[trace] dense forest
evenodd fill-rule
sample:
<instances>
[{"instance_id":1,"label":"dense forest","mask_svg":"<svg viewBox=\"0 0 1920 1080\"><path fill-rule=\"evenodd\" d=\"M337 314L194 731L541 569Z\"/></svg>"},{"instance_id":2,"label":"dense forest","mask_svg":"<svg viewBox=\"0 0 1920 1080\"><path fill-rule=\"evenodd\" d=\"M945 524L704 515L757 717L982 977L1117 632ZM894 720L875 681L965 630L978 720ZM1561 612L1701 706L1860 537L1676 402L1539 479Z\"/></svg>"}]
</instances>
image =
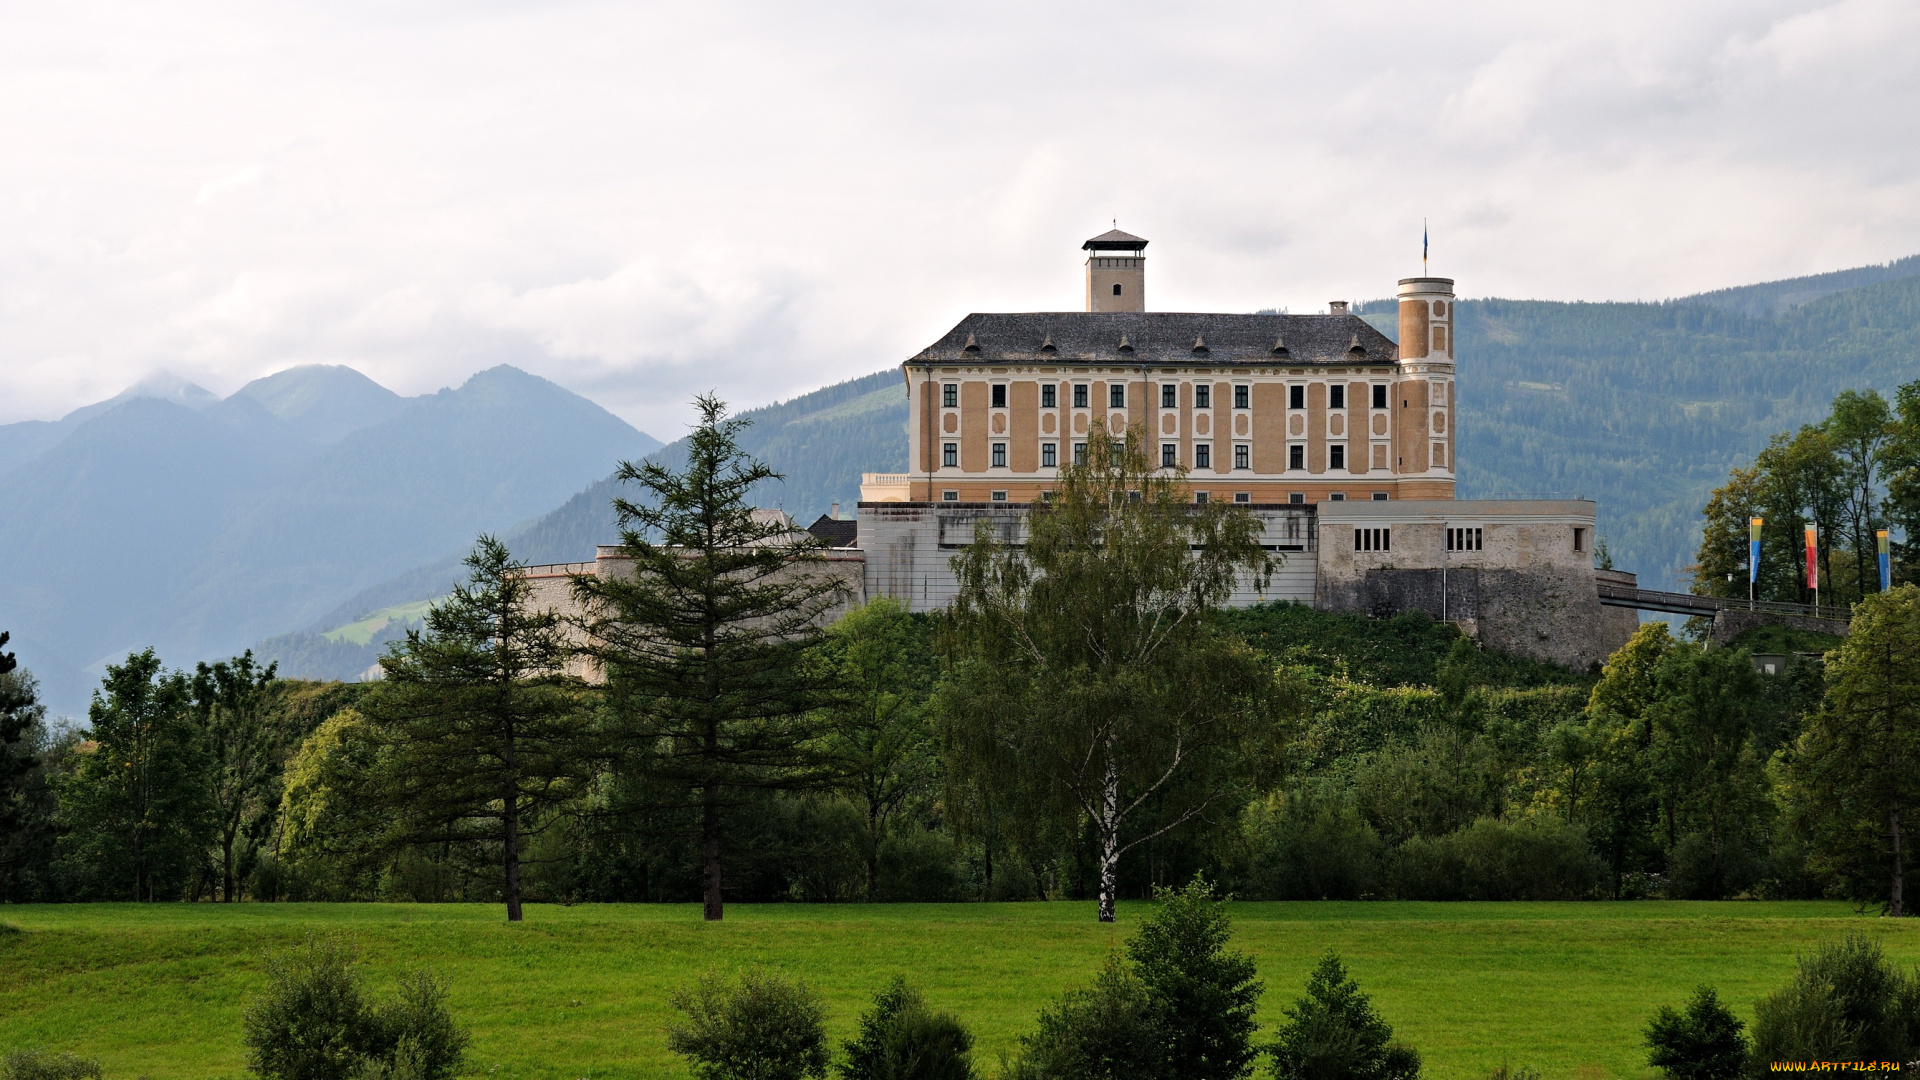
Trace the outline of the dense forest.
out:
<instances>
[{"instance_id":1,"label":"dense forest","mask_svg":"<svg viewBox=\"0 0 1920 1080\"><path fill-rule=\"evenodd\" d=\"M771 471L739 447L740 425L715 407L676 467L637 462L621 476L654 497L615 505L621 543L646 571L630 582L586 585L595 619L574 628L526 608L508 547L483 536L462 587L385 650L380 681L356 684L285 680L250 657L173 672L148 650L108 667L84 730L49 728L25 670L2 672L0 898L13 899L647 900L850 901L1139 897L1202 873L1242 898L1848 897L1900 907L1905 873L1896 839L1920 751L1920 586L1864 596L1847 640L1765 641L1794 653L1781 673L1759 675L1745 649L1683 641L1651 622L1599 672L1574 673L1485 651L1447 625L1412 616L1377 620L1292 606L1221 609L1232 573L1271 568L1228 505L1200 511L1120 448L1071 470L1023 549L981 538L962 558L962 598L938 616L917 616L882 598L823 624L832 589L778 568L806 564L812 539L752 517L752 493Z\"/></svg>"}]
</instances>

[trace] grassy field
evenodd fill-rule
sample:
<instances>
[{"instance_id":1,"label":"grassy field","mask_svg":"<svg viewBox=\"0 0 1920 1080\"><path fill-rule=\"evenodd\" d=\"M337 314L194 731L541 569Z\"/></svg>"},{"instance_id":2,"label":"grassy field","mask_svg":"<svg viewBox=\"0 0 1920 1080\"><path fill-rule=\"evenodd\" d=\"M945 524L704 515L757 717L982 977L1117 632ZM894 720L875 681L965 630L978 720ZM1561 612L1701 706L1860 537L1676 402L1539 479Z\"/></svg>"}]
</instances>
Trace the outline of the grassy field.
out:
<instances>
[{"instance_id":1,"label":"grassy field","mask_svg":"<svg viewBox=\"0 0 1920 1080\"><path fill-rule=\"evenodd\" d=\"M499 1078L664 1077L688 1075L663 1046L670 990L706 968L761 964L807 980L825 994L835 1039L847 1036L867 999L897 971L920 983L935 1006L957 1012L973 1027L989 1065L1061 990L1084 982L1144 909L1124 905L1117 928L1096 924L1092 904L732 906L724 923L705 925L696 906L530 906L525 923L509 927L495 905L81 905L0 908L0 918L25 932L0 934L0 1048L37 1043L100 1057L111 1078L236 1077L244 1074L239 1015L261 984L261 954L318 930L351 936L381 993L400 969L426 965L452 978L455 1014L474 1029L480 1074ZM1741 1014L1789 973L1797 953L1853 930L1873 935L1902 963L1920 960L1920 928L1857 914L1844 903L1637 903L1538 904L1235 903L1236 946L1254 954L1267 987L1261 1021L1273 1026L1324 949L1339 950L1401 1037L1418 1046L1435 1078L1481 1078L1503 1061L1540 1068L1550 1080L1648 1076L1638 1034L1655 1005L1680 1001L1699 982L1713 983Z\"/></svg>"}]
</instances>

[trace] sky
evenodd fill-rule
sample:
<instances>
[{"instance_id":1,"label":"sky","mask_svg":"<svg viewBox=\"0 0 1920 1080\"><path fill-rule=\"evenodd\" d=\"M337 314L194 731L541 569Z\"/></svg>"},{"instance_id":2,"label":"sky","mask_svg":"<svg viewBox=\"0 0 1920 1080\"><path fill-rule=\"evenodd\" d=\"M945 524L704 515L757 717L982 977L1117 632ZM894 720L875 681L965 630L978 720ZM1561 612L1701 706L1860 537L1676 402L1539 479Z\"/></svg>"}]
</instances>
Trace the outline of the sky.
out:
<instances>
[{"instance_id":1,"label":"sky","mask_svg":"<svg viewBox=\"0 0 1920 1080\"><path fill-rule=\"evenodd\" d=\"M501 362L553 379L665 440L683 433L696 392L751 407L899 363L970 311L1081 309L1083 240L1117 224L1150 240L1146 302L1152 310L1324 310L1327 300L1388 297L1397 278L1419 274L1422 221L1432 230L1432 273L1456 278L1462 296L1645 300L1889 260L1920 252L1920 5L1907 0L1609 3L1033 3L428 2L224 3L0 2L0 422L54 418L164 369L221 394L296 363L347 363L402 394L431 392Z\"/></svg>"}]
</instances>

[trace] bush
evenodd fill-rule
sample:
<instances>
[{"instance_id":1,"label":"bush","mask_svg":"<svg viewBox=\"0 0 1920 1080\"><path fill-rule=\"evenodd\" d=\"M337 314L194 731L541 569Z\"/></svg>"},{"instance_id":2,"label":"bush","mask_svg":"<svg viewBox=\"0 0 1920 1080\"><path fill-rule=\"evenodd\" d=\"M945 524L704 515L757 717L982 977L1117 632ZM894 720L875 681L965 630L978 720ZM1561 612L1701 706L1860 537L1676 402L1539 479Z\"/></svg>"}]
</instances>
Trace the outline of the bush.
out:
<instances>
[{"instance_id":1,"label":"bush","mask_svg":"<svg viewBox=\"0 0 1920 1080\"><path fill-rule=\"evenodd\" d=\"M942 833L911 828L882 841L878 854L879 872L876 893L871 899L884 902L944 902L960 899L960 876L957 851L952 840Z\"/></svg>"},{"instance_id":2,"label":"bush","mask_svg":"<svg viewBox=\"0 0 1920 1080\"><path fill-rule=\"evenodd\" d=\"M1242 820L1242 834L1250 850L1250 880L1259 898L1286 900L1356 900L1378 894L1385 846L1344 793L1323 791L1329 785L1305 784L1285 792L1275 792L1247 807Z\"/></svg>"},{"instance_id":3,"label":"bush","mask_svg":"<svg viewBox=\"0 0 1920 1080\"><path fill-rule=\"evenodd\" d=\"M1270 1048L1273 1059L1273 1073L1278 1080L1415 1080L1422 1065L1418 1053L1408 1046L1392 1042L1392 1027L1377 1013L1358 985L1351 979L1337 955L1328 952L1308 980L1305 995L1283 1011L1289 1019Z\"/></svg>"},{"instance_id":4,"label":"bush","mask_svg":"<svg viewBox=\"0 0 1920 1080\"><path fill-rule=\"evenodd\" d=\"M1829 945L1800 960L1797 971L1787 985L1757 1003L1752 1033L1754 1066L1759 1072L1771 1061L1813 1061L1904 1060L1920 1047L1920 974L1901 973L1886 960L1880 946L1857 934L1840 943Z\"/></svg>"},{"instance_id":5,"label":"bush","mask_svg":"<svg viewBox=\"0 0 1920 1080\"><path fill-rule=\"evenodd\" d=\"M899 976L874 999L874 1007L861 1018L859 1035L846 1048L846 1060L839 1070L844 1080L972 1080L971 1035L954 1015L931 1013L918 993Z\"/></svg>"},{"instance_id":6,"label":"bush","mask_svg":"<svg viewBox=\"0 0 1920 1080\"><path fill-rule=\"evenodd\" d=\"M670 1003L686 1015L686 1024L669 1027L668 1048L687 1058L699 1080L799 1080L803 1077L825 1077L829 1060L824 1024L825 1013L817 995L803 982L789 983L762 971L747 971L736 984L716 973L709 973L692 986L676 991Z\"/></svg>"},{"instance_id":7,"label":"bush","mask_svg":"<svg viewBox=\"0 0 1920 1080\"><path fill-rule=\"evenodd\" d=\"M1416 838L1402 846L1395 864L1393 894L1402 899L1437 900L1550 900L1583 899L1596 894L1605 880L1605 867L1591 849L1582 828L1551 821L1513 823L1483 818L1454 833L1436 838Z\"/></svg>"},{"instance_id":8,"label":"bush","mask_svg":"<svg viewBox=\"0 0 1920 1080\"><path fill-rule=\"evenodd\" d=\"M1257 1053L1252 1041L1257 1025L1254 1014L1263 986L1255 980L1256 964L1247 954L1225 950L1232 928L1224 904L1215 901L1207 881L1198 877L1182 890L1158 889L1158 905L1129 940L1127 954L1153 1002L1169 1039L1166 1060L1171 1074L1184 1080L1236 1080L1250 1073Z\"/></svg>"},{"instance_id":9,"label":"bush","mask_svg":"<svg viewBox=\"0 0 1920 1080\"><path fill-rule=\"evenodd\" d=\"M1748 1048L1742 1024L1718 999L1714 989L1700 985L1682 1013L1662 1005L1644 1033L1650 1051L1648 1065L1662 1070L1670 1080L1737 1080L1745 1067Z\"/></svg>"},{"instance_id":10,"label":"bush","mask_svg":"<svg viewBox=\"0 0 1920 1080\"><path fill-rule=\"evenodd\" d=\"M90 1059L83 1059L68 1053L54 1053L37 1049L22 1049L9 1052L0 1058L0 1080L101 1080L102 1070L98 1062Z\"/></svg>"},{"instance_id":11,"label":"bush","mask_svg":"<svg viewBox=\"0 0 1920 1080\"><path fill-rule=\"evenodd\" d=\"M343 941L314 937L301 948L267 957L268 991L247 1009L244 1020L249 1070L266 1080L356 1080L379 1077L394 1080L446 1080L460 1072L469 1038L446 1010L446 984L427 972L402 975L396 999L376 1006L367 1001L349 948Z\"/></svg>"},{"instance_id":12,"label":"bush","mask_svg":"<svg viewBox=\"0 0 1920 1080\"><path fill-rule=\"evenodd\" d=\"M1019 1038L1020 1055L1002 1071L1009 1080L1149 1080L1169 1075L1164 1055L1168 1040L1159 1015L1144 983L1130 971L1119 956L1111 954L1091 987L1066 993L1058 1005L1041 1011L1037 1033Z\"/></svg>"},{"instance_id":13,"label":"bush","mask_svg":"<svg viewBox=\"0 0 1920 1080\"><path fill-rule=\"evenodd\" d=\"M1748 837L1735 833L1724 837L1718 855L1714 853L1710 836L1705 831L1682 834L1667 855L1668 895L1670 899L1720 899L1737 896L1755 889L1767 873L1766 854Z\"/></svg>"}]
</instances>

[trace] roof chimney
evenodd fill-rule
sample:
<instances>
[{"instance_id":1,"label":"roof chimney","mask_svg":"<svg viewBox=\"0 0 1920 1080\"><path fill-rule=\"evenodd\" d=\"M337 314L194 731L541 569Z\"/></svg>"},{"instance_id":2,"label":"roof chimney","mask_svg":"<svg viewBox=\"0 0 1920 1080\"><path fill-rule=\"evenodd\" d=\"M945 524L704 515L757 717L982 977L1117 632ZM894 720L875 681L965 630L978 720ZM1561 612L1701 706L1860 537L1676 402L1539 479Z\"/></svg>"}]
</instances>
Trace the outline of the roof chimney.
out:
<instances>
[{"instance_id":1,"label":"roof chimney","mask_svg":"<svg viewBox=\"0 0 1920 1080\"><path fill-rule=\"evenodd\" d=\"M1335 315L1343 315L1348 314L1348 302L1343 300L1329 301L1329 313Z\"/></svg>"}]
</instances>

